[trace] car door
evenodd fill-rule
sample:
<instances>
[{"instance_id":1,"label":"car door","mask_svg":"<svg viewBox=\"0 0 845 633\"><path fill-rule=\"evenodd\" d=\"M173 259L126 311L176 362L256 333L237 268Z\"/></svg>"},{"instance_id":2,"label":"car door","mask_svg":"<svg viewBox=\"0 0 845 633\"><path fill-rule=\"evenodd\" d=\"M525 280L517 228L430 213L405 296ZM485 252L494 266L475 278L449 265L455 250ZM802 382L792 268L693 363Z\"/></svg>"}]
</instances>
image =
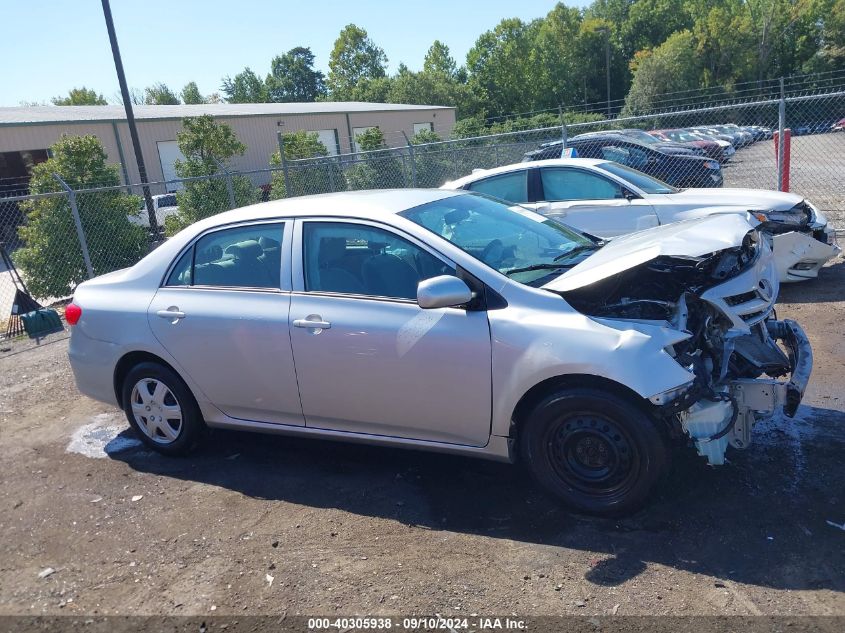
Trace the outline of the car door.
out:
<instances>
[{"instance_id":1,"label":"car door","mask_svg":"<svg viewBox=\"0 0 845 633\"><path fill-rule=\"evenodd\" d=\"M293 289L290 314L291 336L302 405L307 427L483 447L489 441L491 414L491 343L486 312L451 308L423 310L416 303L416 288L420 280L444 274L455 274L455 266L395 229L363 221L310 219L297 221L293 249Z\"/></svg>"},{"instance_id":2,"label":"car door","mask_svg":"<svg viewBox=\"0 0 845 633\"><path fill-rule=\"evenodd\" d=\"M607 238L642 230L659 225L657 214L651 204L613 180L585 169L573 167L542 167L540 171L540 196L543 202L536 205L537 211L591 234Z\"/></svg>"},{"instance_id":3,"label":"car door","mask_svg":"<svg viewBox=\"0 0 845 633\"><path fill-rule=\"evenodd\" d=\"M288 326L290 302L290 277L289 254L292 222L264 222L223 228L203 234L182 254L157 292L148 310L148 321L155 337L211 402L228 416L241 419L304 426L294 366Z\"/></svg>"}]
</instances>

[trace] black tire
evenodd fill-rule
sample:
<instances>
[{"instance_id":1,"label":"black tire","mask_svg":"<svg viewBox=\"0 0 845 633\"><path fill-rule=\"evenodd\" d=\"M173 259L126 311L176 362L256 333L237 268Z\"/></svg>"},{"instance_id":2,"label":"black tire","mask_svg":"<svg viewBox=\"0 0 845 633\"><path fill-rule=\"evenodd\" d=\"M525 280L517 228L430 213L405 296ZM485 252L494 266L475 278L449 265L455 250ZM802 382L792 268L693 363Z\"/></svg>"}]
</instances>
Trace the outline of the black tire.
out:
<instances>
[{"instance_id":1,"label":"black tire","mask_svg":"<svg viewBox=\"0 0 845 633\"><path fill-rule=\"evenodd\" d=\"M197 444L205 428L199 407L184 381L170 368L154 362L145 362L137 365L130 370L124 379L122 387L122 402L129 423L146 445L160 453L170 456L179 456L188 454ZM141 393L133 394L135 387L143 381L156 381L165 385L171 394L165 398L165 402L169 407L175 401L181 411L181 419L177 429L176 420L164 419L168 416L158 416L158 429L152 435L142 428L136 419L133 410L133 395L138 395L136 404L142 404ZM175 439L166 438L160 429L164 428L161 424L168 424L170 433L174 433ZM142 420L147 420L141 413ZM148 412L150 407L144 407Z\"/></svg>"},{"instance_id":2,"label":"black tire","mask_svg":"<svg viewBox=\"0 0 845 633\"><path fill-rule=\"evenodd\" d=\"M668 467L670 456L668 443L652 419L636 405L610 392L592 388L569 388L552 394L537 404L520 426L519 437L521 458L541 486L576 511L599 516L621 516L635 512L643 505Z\"/></svg>"}]
</instances>

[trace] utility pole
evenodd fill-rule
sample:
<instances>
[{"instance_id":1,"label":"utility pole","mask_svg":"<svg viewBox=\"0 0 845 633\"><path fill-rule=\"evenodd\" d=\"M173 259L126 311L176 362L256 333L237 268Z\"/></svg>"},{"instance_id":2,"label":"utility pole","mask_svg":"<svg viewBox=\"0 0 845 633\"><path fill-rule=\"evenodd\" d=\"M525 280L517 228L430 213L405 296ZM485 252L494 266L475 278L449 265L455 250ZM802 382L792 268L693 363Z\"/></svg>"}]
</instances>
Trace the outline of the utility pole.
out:
<instances>
[{"instance_id":1,"label":"utility pole","mask_svg":"<svg viewBox=\"0 0 845 633\"><path fill-rule=\"evenodd\" d=\"M604 31L605 39L606 85L607 113L607 117L610 118L611 114L611 106L610 87L611 83L610 68L610 57L609 34L609 28L604 27L598 30Z\"/></svg>"},{"instance_id":2,"label":"utility pole","mask_svg":"<svg viewBox=\"0 0 845 633\"><path fill-rule=\"evenodd\" d=\"M110 7L109 0L102 0L102 5L110 42L124 106L131 139L137 164L144 197L148 214L150 227L154 241L158 239L159 230L149 186L144 162L136 127L132 104L128 89L117 40Z\"/></svg>"}]
</instances>

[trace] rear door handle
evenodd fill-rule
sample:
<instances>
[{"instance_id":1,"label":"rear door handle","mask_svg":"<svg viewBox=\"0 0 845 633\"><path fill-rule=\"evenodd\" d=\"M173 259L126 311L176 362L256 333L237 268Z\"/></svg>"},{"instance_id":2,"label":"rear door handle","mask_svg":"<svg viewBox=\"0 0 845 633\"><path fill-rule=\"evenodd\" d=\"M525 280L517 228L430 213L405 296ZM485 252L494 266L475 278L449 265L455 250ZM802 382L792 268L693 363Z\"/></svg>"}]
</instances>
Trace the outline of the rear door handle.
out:
<instances>
[{"instance_id":1,"label":"rear door handle","mask_svg":"<svg viewBox=\"0 0 845 633\"><path fill-rule=\"evenodd\" d=\"M156 312L157 316L163 318L173 321L186 318L186 314L176 309L168 309L166 310L160 310Z\"/></svg>"},{"instance_id":2,"label":"rear door handle","mask_svg":"<svg viewBox=\"0 0 845 633\"><path fill-rule=\"evenodd\" d=\"M318 329L322 330L331 328L331 323L325 321L319 320L301 319L297 319L293 321L294 327L312 329Z\"/></svg>"}]
</instances>

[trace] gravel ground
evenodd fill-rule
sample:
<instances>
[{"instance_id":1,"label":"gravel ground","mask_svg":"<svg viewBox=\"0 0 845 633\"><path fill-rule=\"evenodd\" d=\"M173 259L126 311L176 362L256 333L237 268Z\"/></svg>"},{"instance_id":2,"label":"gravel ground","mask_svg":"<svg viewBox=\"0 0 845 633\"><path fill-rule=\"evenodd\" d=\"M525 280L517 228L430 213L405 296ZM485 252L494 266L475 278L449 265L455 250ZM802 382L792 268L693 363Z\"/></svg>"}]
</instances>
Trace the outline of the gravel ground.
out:
<instances>
[{"instance_id":1,"label":"gravel ground","mask_svg":"<svg viewBox=\"0 0 845 633\"><path fill-rule=\"evenodd\" d=\"M0 615L302 614L317 615L385 614L654 615L845 615L845 530L827 523L845 524L845 393L841 376L845 367L845 262L823 269L819 281L783 288L778 314L803 322L815 347L815 369L805 401L794 421L780 417L755 429L755 443L749 451L732 453L730 465L714 470L686 452L678 454L671 477L648 508L632 518L614 522L571 515L537 490L517 467L456 457L228 432L213 432L193 457L168 460L144 450L130 432L121 412L83 397L75 390L66 357L67 340L46 340L34 350L0 352L0 465L4 480L0 500Z\"/></svg>"}]
</instances>

